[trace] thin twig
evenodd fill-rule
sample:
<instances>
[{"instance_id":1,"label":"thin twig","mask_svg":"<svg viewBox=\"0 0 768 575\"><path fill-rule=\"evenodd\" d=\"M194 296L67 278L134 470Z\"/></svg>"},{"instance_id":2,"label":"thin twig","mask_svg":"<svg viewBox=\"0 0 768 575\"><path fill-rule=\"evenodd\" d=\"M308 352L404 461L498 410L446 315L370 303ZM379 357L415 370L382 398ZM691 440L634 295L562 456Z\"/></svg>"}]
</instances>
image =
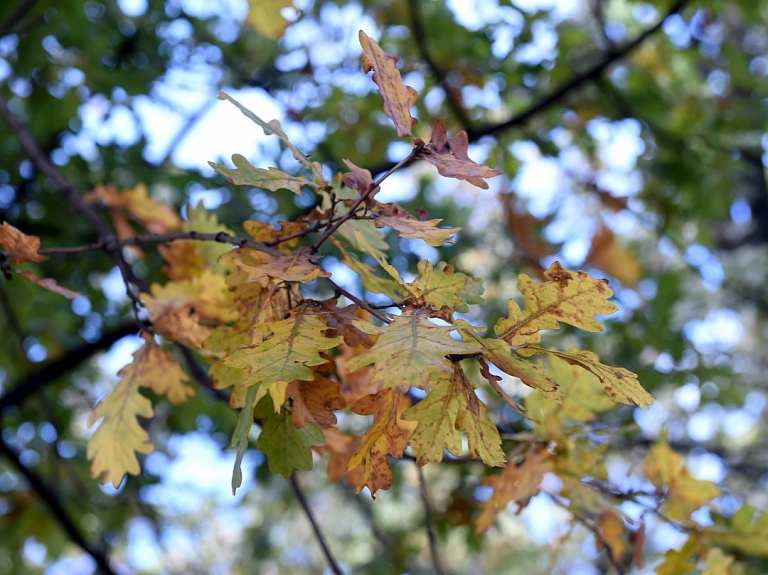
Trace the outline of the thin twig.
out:
<instances>
[{"instance_id":1,"label":"thin twig","mask_svg":"<svg viewBox=\"0 0 768 575\"><path fill-rule=\"evenodd\" d=\"M315 519L312 511L309 505L305 495L294 473L290 477L289 481L296 497L311 525L316 539L320 546L330 569L335 575L344 575L342 571L331 551Z\"/></svg>"},{"instance_id":2,"label":"thin twig","mask_svg":"<svg viewBox=\"0 0 768 575\"><path fill-rule=\"evenodd\" d=\"M25 478L35 493L46 503L55 519L64 530L72 541L78 545L94 559L100 572L109 575L117 575L111 567L107 557L102 550L95 547L87 542L85 538L62 505L54 491L50 486L46 485L38 475L22 463L17 453L0 437L0 451Z\"/></svg>"},{"instance_id":3,"label":"thin twig","mask_svg":"<svg viewBox=\"0 0 768 575\"><path fill-rule=\"evenodd\" d=\"M408 156L393 166L375 181L369 185L368 189L359 196L352 204L348 212L342 216L332 224L328 226L323 234L319 239L312 247L312 252L317 252L321 245L331 237L338 229L342 225L354 215L359 206L371 196L379 187L381 183L397 170L413 161L422 150L424 146L423 143L415 145Z\"/></svg>"},{"instance_id":4,"label":"thin twig","mask_svg":"<svg viewBox=\"0 0 768 575\"><path fill-rule=\"evenodd\" d=\"M483 136L498 134L512 128L521 126L548 109L568 95L588 83L601 77L605 70L628 55L661 29L665 20L669 17L682 11L689 0L678 0L655 25L649 28L625 45L607 53L601 61L581 73L575 74L566 82L552 92L533 103L528 108L505 121L483 127L467 130L469 142L475 142ZM373 173L380 173L390 169L395 163L387 162L369 169Z\"/></svg>"},{"instance_id":5,"label":"thin twig","mask_svg":"<svg viewBox=\"0 0 768 575\"><path fill-rule=\"evenodd\" d=\"M413 36L418 50L422 58L426 63L434 78L445 94L448 106L457 119L461 127L467 131L471 131L471 123L465 109L457 95L455 90L451 87L447 80L446 75L433 59L428 49L426 35L418 5L418 0L408 0L408 6L411 19Z\"/></svg>"},{"instance_id":6,"label":"thin twig","mask_svg":"<svg viewBox=\"0 0 768 575\"><path fill-rule=\"evenodd\" d=\"M425 521L429 543L430 552L435 573L438 575L444 575L444 571L440 559L438 548L438 540L428 493L426 480L421 466L416 464L418 475L420 490L420 494L424 508L425 517Z\"/></svg>"},{"instance_id":7,"label":"thin twig","mask_svg":"<svg viewBox=\"0 0 768 575\"><path fill-rule=\"evenodd\" d=\"M335 282L329 277L324 278L324 280L334 291L344 296L351 301L356 304L361 308L367 311L372 315L387 324L391 323L392 321L391 317L379 311L362 299L356 296Z\"/></svg>"}]
</instances>

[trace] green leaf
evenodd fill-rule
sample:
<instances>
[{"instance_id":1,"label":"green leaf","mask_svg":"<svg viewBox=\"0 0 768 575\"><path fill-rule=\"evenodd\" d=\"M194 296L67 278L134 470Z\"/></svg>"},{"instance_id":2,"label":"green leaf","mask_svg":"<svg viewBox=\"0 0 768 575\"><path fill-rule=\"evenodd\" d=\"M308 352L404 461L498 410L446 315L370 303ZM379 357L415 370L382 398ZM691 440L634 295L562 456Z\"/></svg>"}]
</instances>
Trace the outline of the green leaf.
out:
<instances>
[{"instance_id":1,"label":"green leaf","mask_svg":"<svg viewBox=\"0 0 768 575\"><path fill-rule=\"evenodd\" d=\"M254 408L256 401L257 391L260 389L256 387L250 387L246 395L245 404L241 410L236 427L231 440L231 446L236 447L237 451L236 459L234 464L232 480L232 490L234 496L236 491L242 484L242 472L241 467L242 459L248 447L248 436L253 423L254 415Z\"/></svg>"},{"instance_id":2,"label":"green leaf","mask_svg":"<svg viewBox=\"0 0 768 575\"><path fill-rule=\"evenodd\" d=\"M256 447L266 455L270 471L278 473L287 478L296 470L309 470L313 468L312 446L325 445L325 438L321 429L314 423L308 423L300 429L294 425L290 411L284 407L277 412L269 396L262 399L256 407L255 416L261 418L263 422L263 427L257 442Z\"/></svg>"},{"instance_id":3,"label":"green leaf","mask_svg":"<svg viewBox=\"0 0 768 575\"><path fill-rule=\"evenodd\" d=\"M235 170L212 162L208 162L213 169L226 177L230 183L238 185L248 185L272 191L286 189L301 196L303 186L317 186L302 176L292 176L274 168L263 169L254 167L242 155L234 154L232 158Z\"/></svg>"},{"instance_id":4,"label":"green leaf","mask_svg":"<svg viewBox=\"0 0 768 575\"><path fill-rule=\"evenodd\" d=\"M395 388L404 391L411 387L425 388L434 373L450 371L445 356L449 354L470 355L482 351L478 346L453 339L450 334L455 328L451 326L440 326L430 321L424 311L415 310L396 317L392 323L382 328L382 334L371 349L347 361L347 370L354 371L372 363L370 379L380 388Z\"/></svg>"}]
</instances>

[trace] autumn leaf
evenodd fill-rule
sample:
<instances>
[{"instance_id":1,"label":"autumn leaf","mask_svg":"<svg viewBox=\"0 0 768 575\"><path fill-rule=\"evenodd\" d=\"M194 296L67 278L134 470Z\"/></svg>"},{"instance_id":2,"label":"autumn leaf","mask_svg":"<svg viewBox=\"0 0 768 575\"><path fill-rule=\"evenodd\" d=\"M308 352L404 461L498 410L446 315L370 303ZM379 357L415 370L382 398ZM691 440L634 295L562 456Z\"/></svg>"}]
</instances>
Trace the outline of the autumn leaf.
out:
<instances>
[{"instance_id":1,"label":"autumn leaf","mask_svg":"<svg viewBox=\"0 0 768 575\"><path fill-rule=\"evenodd\" d=\"M401 414L411 405L408 398L392 389L380 390L376 395L363 397L351 406L352 411L360 415L373 415L374 419L372 425L362 438L359 451L350 458L347 469L352 470L361 464L364 468L356 487L357 494L366 486L374 497L379 489L390 489L393 479L392 471L388 461L388 455L401 459L408 442L408 436L415 425L401 420Z\"/></svg>"},{"instance_id":2,"label":"autumn leaf","mask_svg":"<svg viewBox=\"0 0 768 575\"><path fill-rule=\"evenodd\" d=\"M183 404L190 397L195 395L195 389L187 385L189 377L180 366L178 362L174 360L170 352L158 345L151 336L144 334L145 344L142 358L143 368L141 373L143 377L139 380L141 385L150 388L155 394L167 396L169 401L176 406Z\"/></svg>"},{"instance_id":3,"label":"autumn leaf","mask_svg":"<svg viewBox=\"0 0 768 575\"><path fill-rule=\"evenodd\" d=\"M371 208L374 203L373 199L375 195L379 190L378 186L375 190L372 189L374 182L371 174L369 170L357 166L349 160L342 159L350 171L342 175L342 180L345 186L358 191L362 195L367 193L365 200L366 207Z\"/></svg>"},{"instance_id":4,"label":"autumn leaf","mask_svg":"<svg viewBox=\"0 0 768 575\"><path fill-rule=\"evenodd\" d=\"M625 247L618 243L614 234L608 227L601 226L592 238L590 250L584 264L590 264L613 276L626 285L634 287L642 276L642 269L640 263L635 255Z\"/></svg>"},{"instance_id":5,"label":"autumn leaf","mask_svg":"<svg viewBox=\"0 0 768 575\"><path fill-rule=\"evenodd\" d=\"M275 248L284 251L288 251L297 245L299 238L296 234L303 232L309 228L309 224L304 221L292 222L278 221L280 228L276 229L268 222L249 221L243 222L243 229L257 242L269 243L270 242L280 242ZM284 239L290 236L295 236L291 239Z\"/></svg>"},{"instance_id":6,"label":"autumn leaf","mask_svg":"<svg viewBox=\"0 0 768 575\"><path fill-rule=\"evenodd\" d=\"M59 286L56 280L51 278L41 278L35 274L27 270L14 270L20 275L33 282L50 291L63 296L69 299L74 299L81 296L82 294L61 286Z\"/></svg>"},{"instance_id":7,"label":"autumn leaf","mask_svg":"<svg viewBox=\"0 0 768 575\"><path fill-rule=\"evenodd\" d=\"M645 409L654 402L655 398L651 395L640 385L636 374L624 368L607 366L601 363L598 356L590 351L584 350L576 352L565 352L540 348L536 346L529 346L519 351L523 353L545 353L559 357L572 365L576 365L590 372L596 376L610 399L615 402L631 405L637 405Z\"/></svg>"},{"instance_id":8,"label":"autumn leaf","mask_svg":"<svg viewBox=\"0 0 768 575\"><path fill-rule=\"evenodd\" d=\"M412 128L418 121L410 115L410 108L415 104L418 94L412 87L404 85L399 71L396 64L397 58L393 55L386 55L379 45L361 30L359 36L360 43L363 49L363 68L364 72L374 71L373 80L377 85L383 100L383 107L386 114L394 123L399 137L412 136Z\"/></svg>"},{"instance_id":9,"label":"autumn leaf","mask_svg":"<svg viewBox=\"0 0 768 575\"><path fill-rule=\"evenodd\" d=\"M329 453L329 458L327 470L328 478L332 481L337 481L343 477L348 485L356 486L362 476L364 466L362 463L349 470L348 467L349 461L353 455L359 452L361 444L361 438L355 435L341 433L337 430L333 428L323 430L325 437L325 446L319 449Z\"/></svg>"},{"instance_id":10,"label":"autumn leaf","mask_svg":"<svg viewBox=\"0 0 768 575\"><path fill-rule=\"evenodd\" d=\"M236 313L232 306L231 296L227 289L224 277L208 269L199 275L187 280L169 282L163 286L152 284L149 294L141 293L140 298L149 313L157 333L183 343L194 348L200 347L212 330L201 322L219 322L230 321L236 318Z\"/></svg>"},{"instance_id":11,"label":"autumn leaf","mask_svg":"<svg viewBox=\"0 0 768 575\"><path fill-rule=\"evenodd\" d=\"M119 487L126 473L137 475L140 471L140 466L135 453L149 454L155 449L147 434L138 421L138 417L149 418L153 416L153 410L150 401L140 393L140 387L150 385L152 381L166 376L148 352L149 336L145 336L145 344L133 354L134 360L117 373L121 379L112 392L95 407L88 421L90 427L100 419L101 423L89 440L86 454L91 463L91 476L95 478L101 475L103 484L111 481L115 488Z\"/></svg>"},{"instance_id":12,"label":"autumn leaf","mask_svg":"<svg viewBox=\"0 0 768 575\"><path fill-rule=\"evenodd\" d=\"M567 323L581 329L592 332L603 331L603 326L593 315L610 315L617 310L616 306L607 300L613 293L606 280L595 280L585 272L571 272L563 267L559 262L555 262L544 274L549 281L537 284L524 274L520 274L518 288L525 298L526 306L523 312L514 300L510 300L508 306L508 318L499 320L495 326L495 332L510 345L515 347L541 342L539 331L549 329L559 329L559 322Z\"/></svg>"},{"instance_id":13,"label":"autumn leaf","mask_svg":"<svg viewBox=\"0 0 768 575\"><path fill-rule=\"evenodd\" d=\"M476 396L473 385L469 381L458 363L454 363L452 372L436 372L429 381L429 390L425 398L403 413L403 419L417 422L417 426L410 438L410 444L416 448L418 464L422 466L430 462L439 463L443 458L444 448L457 457L463 454L461 430L466 433L469 457L480 458L487 466L503 466L506 460L501 447L501 438L496 427L487 416L487 408Z\"/></svg>"},{"instance_id":14,"label":"autumn leaf","mask_svg":"<svg viewBox=\"0 0 768 575\"><path fill-rule=\"evenodd\" d=\"M284 407L282 409L274 407L270 397L265 397L256 407L254 415L262 420L262 429L256 444L256 448L266 455L269 468L273 473L278 473L287 479L296 470L309 470L313 468L312 447L324 444L325 438L321 429L314 423L308 423L300 429L295 426L289 410Z\"/></svg>"},{"instance_id":15,"label":"autumn leaf","mask_svg":"<svg viewBox=\"0 0 768 575\"><path fill-rule=\"evenodd\" d=\"M10 263L17 264L28 262L39 262L47 260L48 258L38 253L41 243L40 238L35 236L29 236L23 233L15 227L4 221L0 230L0 244L8 254Z\"/></svg>"},{"instance_id":16,"label":"autumn leaf","mask_svg":"<svg viewBox=\"0 0 768 575\"><path fill-rule=\"evenodd\" d=\"M285 8L290 8L294 6L292 0L248 0L249 10L245 21L253 27L261 34L273 40L280 39L290 22L282 16L281 11Z\"/></svg>"},{"instance_id":17,"label":"autumn leaf","mask_svg":"<svg viewBox=\"0 0 768 575\"><path fill-rule=\"evenodd\" d=\"M756 514L752 505L745 503L731 518L728 526L710 526L702 529L702 535L720 545L751 555L764 558L768 557L768 511Z\"/></svg>"},{"instance_id":18,"label":"autumn leaf","mask_svg":"<svg viewBox=\"0 0 768 575\"><path fill-rule=\"evenodd\" d=\"M439 247L446 243L454 244L453 234L459 232L461 228L437 228L442 220L438 219L424 221L417 219L405 210L393 204L383 208L374 216L373 223L379 228L390 227L397 231L402 238L421 239L430 246Z\"/></svg>"},{"instance_id":19,"label":"autumn leaf","mask_svg":"<svg viewBox=\"0 0 768 575\"><path fill-rule=\"evenodd\" d=\"M449 354L472 354L480 351L478 347L452 338L450 332L456 328L440 326L428 320L427 314L419 310L413 310L394 318L392 323L380 329L382 333L373 348L349 360L345 366L350 370L355 370L371 364L371 382L384 389L393 388L404 391L411 387L425 388L434 372L445 372L449 370L445 357Z\"/></svg>"},{"instance_id":20,"label":"autumn leaf","mask_svg":"<svg viewBox=\"0 0 768 575\"><path fill-rule=\"evenodd\" d=\"M658 575L685 575L696 570L697 566L697 562L692 560L697 556L701 543L695 535L691 535L679 550L672 549L667 552L662 563L656 567L655 572Z\"/></svg>"},{"instance_id":21,"label":"autumn leaf","mask_svg":"<svg viewBox=\"0 0 768 575\"><path fill-rule=\"evenodd\" d=\"M319 277L330 277L330 274L326 272L311 260L312 254L309 248L303 247L295 251L278 257L246 248L242 248L233 256L231 261L248 276L245 281L256 281L266 287L272 277L287 282L299 282L303 283L311 281Z\"/></svg>"},{"instance_id":22,"label":"autumn leaf","mask_svg":"<svg viewBox=\"0 0 768 575\"><path fill-rule=\"evenodd\" d=\"M520 357L511 351L508 345L501 340L484 338L480 337L472 326L464 320L458 320L455 325L465 341L471 341L482 347L482 351L486 358L501 370L511 376L519 378L523 383L542 392L549 397L557 399L561 393L557 384L546 372L542 367Z\"/></svg>"},{"instance_id":23,"label":"autumn leaf","mask_svg":"<svg viewBox=\"0 0 768 575\"><path fill-rule=\"evenodd\" d=\"M668 497L665 506L665 514L674 520L690 521L690 514L720 495L720 490L713 482L694 479L684 464L681 456L673 451L663 439L649 451L644 464L645 475L650 482L659 489L664 489Z\"/></svg>"},{"instance_id":24,"label":"autumn leaf","mask_svg":"<svg viewBox=\"0 0 768 575\"><path fill-rule=\"evenodd\" d=\"M182 221L169 204L150 198L145 184L139 183L134 188L120 191L115 186L97 186L94 191L84 197L89 201L100 200L113 209L123 208L131 217L142 225L150 232L160 234L169 232L178 229ZM135 235L130 231L128 235Z\"/></svg>"},{"instance_id":25,"label":"autumn leaf","mask_svg":"<svg viewBox=\"0 0 768 575\"><path fill-rule=\"evenodd\" d=\"M468 309L460 294L468 283L468 276L455 272L453 267L449 265L442 265L435 269L429 260L423 259L417 265L419 273L412 283L406 284L406 288L413 296L413 300L415 304L422 307L429 306L437 311L446 306L452 310Z\"/></svg>"},{"instance_id":26,"label":"autumn leaf","mask_svg":"<svg viewBox=\"0 0 768 575\"><path fill-rule=\"evenodd\" d=\"M498 514L505 509L510 502L516 503L519 511L526 507L531 498L539 492L539 487L545 473L553 471L552 456L544 445L535 444L525 453L525 459L518 465L514 459L510 460L500 474L483 479L483 483L493 488L493 493L490 498L480 504L481 513L475 520L475 534L482 534L490 527Z\"/></svg>"},{"instance_id":27,"label":"autumn leaf","mask_svg":"<svg viewBox=\"0 0 768 575\"><path fill-rule=\"evenodd\" d=\"M338 300L334 299L320 303L325 313L324 317L329 328L328 334L332 336L337 334L343 336L345 344L352 348L360 346L370 350L381 331L362 317L366 312L362 312L356 304L343 307L337 306Z\"/></svg>"},{"instance_id":28,"label":"autumn leaf","mask_svg":"<svg viewBox=\"0 0 768 575\"><path fill-rule=\"evenodd\" d=\"M707 554L705 568L701 575L731 575L734 573L733 564L735 560L734 556L726 554L722 549L716 548L711 548Z\"/></svg>"},{"instance_id":29,"label":"autumn leaf","mask_svg":"<svg viewBox=\"0 0 768 575\"><path fill-rule=\"evenodd\" d=\"M534 427L538 436L545 438L558 438L567 430L569 424L587 422L593 420L597 414L606 411L614 406L614 402L606 395L600 382L595 375L554 355L548 357L549 368L548 373L553 380L558 382L562 396L556 400L537 390L525 397L525 405L531 418L538 422Z\"/></svg>"},{"instance_id":30,"label":"autumn leaf","mask_svg":"<svg viewBox=\"0 0 768 575\"><path fill-rule=\"evenodd\" d=\"M627 543L625 539L626 529L623 521L620 516L615 513L607 512L602 515L596 522L596 526L599 530L601 539L595 539L595 545L598 552L602 551L605 546L609 548L611 557L617 562L621 560L627 549Z\"/></svg>"},{"instance_id":31,"label":"autumn leaf","mask_svg":"<svg viewBox=\"0 0 768 575\"><path fill-rule=\"evenodd\" d=\"M323 428L333 427L338 422L333 410L339 410L345 408L347 404L340 392L340 384L316 372L314 380L308 381L293 380L286 389L286 396L293 400L291 413L294 426L299 429L310 423L314 423Z\"/></svg>"},{"instance_id":32,"label":"autumn leaf","mask_svg":"<svg viewBox=\"0 0 768 575\"><path fill-rule=\"evenodd\" d=\"M432 133L431 142L420 152L419 156L435 166L442 176L466 181L482 189L488 189L488 185L483 178L491 178L502 174L503 172L475 162L468 157L468 137L465 131L461 131L452 138L447 138L445 123L441 118L436 123Z\"/></svg>"},{"instance_id":33,"label":"autumn leaf","mask_svg":"<svg viewBox=\"0 0 768 575\"><path fill-rule=\"evenodd\" d=\"M310 162L308 158L294 145L283 131L279 121L273 120L266 122L239 102L227 94L220 91L218 97L221 100L227 100L237 107L242 113L252 121L261 127L266 135L275 135L290 149L295 159L307 168L313 173L315 183L322 183L327 186L329 182L325 182L322 171L322 166L316 162Z\"/></svg>"},{"instance_id":34,"label":"autumn leaf","mask_svg":"<svg viewBox=\"0 0 768 575\"><path fill-rule=\"evenodd\" d=\"M301 196L303 186L317 187L311 182L302 176L292 176L274 168L263 169L252 166L245 157L239 154L233 154L232 159L235 169L228 168L213 162L208 162L213 169L225 176L230 183L237 185L246 185L268 190L273 192L285 189Z\"/></svg>"},{"instance_id":35,"label":"autumn leaf","mask_svg":"<svg viewBox=\"0 0 768 575\"><path fill-rule=\"evenodd\" d=\"M326 359L319 352L337 347L343 340L342 336L328 338L324 333L328 328L317 311L306 303L293 312L288 319L254 326L254 330L263 335L263 341L257 345L243 347L222 360L225 366L244 371L239 378L240 384L246 386L259 385L271 395L275 410L279 410L285 401L288 384L294 380L311 381L316 377L311 367L325 363Z\"/></svg>"}]
</instances>

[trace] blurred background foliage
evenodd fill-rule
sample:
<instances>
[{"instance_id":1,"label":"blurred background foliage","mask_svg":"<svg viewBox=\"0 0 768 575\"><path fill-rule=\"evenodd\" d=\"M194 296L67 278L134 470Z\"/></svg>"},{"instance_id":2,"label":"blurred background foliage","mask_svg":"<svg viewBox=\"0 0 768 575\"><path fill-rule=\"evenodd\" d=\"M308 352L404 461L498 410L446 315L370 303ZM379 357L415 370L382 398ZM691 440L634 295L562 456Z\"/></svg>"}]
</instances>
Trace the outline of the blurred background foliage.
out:
<instances>
[{"instance_id":1,"label":"blurred background foliage","mask_svg":"<svg viewBox=\"0 0 768 575\"><path fill-rule=\"evenodd\" d=\"M610 279L621 312L608 321L607 333L588 337L566 329L549 337L599 353L606 363L633 369L658 401L647 413L624 406L601 416L615 451L608 472L627 476L662 432L698 477L720 484L719 512L728 517L745 502L768 509L768 440L765 430L768 321L768 4L751 0L656 1L613 0L333 1L258 2L240 0L7 0L0 4L0 91L12 112L25 120L51 160L83 192L103 183L128 189L145 182L152 196L182 208L201 202L238 233L244 220L287 221L312 208L315 198L231 187L205 164L241 152L255 165L297 171L290 154L216 99L218 89L230 91L265 118L278 117L295 144L335 174L343 158L378 172L407 155L410 145L397 139L372 82L360 70L359 28L399 58L404 81L418 90L416 135L426 139L436 118L470 134L472 158L505 171L486 191L452 180L437 179L433 167L418 164L384 182L382 196L464 228L455 245L436 250L416 241L392 241L392 263L407 273L422 258L451 261L459 270L485 278L489 314L468 316L476 324L493 325L516 292L517 273L538 276L553 260ZM228 491L232 457L226 450L236 414L205 389L179 409L159 403L149 429L158 451L146 458L144 471L113 491L90 479L84 450L88 414L137 345L126 292L111 258L99 251L53 258L36 266L61 284L90 295L70 302L19 279L0 281L0 411L4 457L0 461L0 573L92 573L96 564L51 517L20 467L45 481L93 548L104 547L120 573L322 573L324 560L288 482L270 475L259 452L248 453L246 485L234 499ZM474 537L469 521L480 499L481 465L426 467L444 564L453 573L603 573L611 569L588 530L579 528L561 545L566 514L541 495L520 517L507 512L485 536ZM334 552L349 573L431 573L416 471L412 461L397 463L395 488L371 501L325 479L325 462L319 457L315 470L299 477ZM0 219L41 238L44 247L78 245L96 241L95 231L73 212L53 183L38 172L7 124L0 121ZM651 520L648 527L645 571L685 538L671 526ZM159 255L129 252L138 273L150 282L164 282ZM492 402L495 417L514 431L527 425ZM768 564L751 561L749 573L765 573Z\"/></svg>"}]
</instances>

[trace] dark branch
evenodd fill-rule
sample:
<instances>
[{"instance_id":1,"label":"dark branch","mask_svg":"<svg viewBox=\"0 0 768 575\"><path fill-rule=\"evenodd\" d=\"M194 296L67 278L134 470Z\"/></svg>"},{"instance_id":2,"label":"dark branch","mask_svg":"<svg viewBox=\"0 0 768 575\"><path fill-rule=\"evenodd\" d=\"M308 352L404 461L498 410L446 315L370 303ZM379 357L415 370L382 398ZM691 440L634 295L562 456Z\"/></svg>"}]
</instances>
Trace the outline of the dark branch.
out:
<instances>
[{"instance_id":1,"label":"dark branch","mask_svg":"<svg viewBox=\"0 0 768 575\"><path fill-rule=\"evenodd\" d=\"M524 124L533 117L541 113L583 85L599 78L610 66L628 55L661 29L666 19L682 10L688 0L678 0L656 24L642 33L630 42L610 52L598 63L587 70L574 76L567 82L554 91L525 110L504 122L469 131L468 136L470 141L475 141L483 136L495 134Z\"/></svg>"},{"instance_id":2,"label":"dark branch","mask_svg":"<svg viewBox=\"0 0 768 575\"><path fill-rule=\"evenodd\" d=\"M73 542L77 544L94 559L100 572L109 575L116 575L116 572L112 569L104 552L88 543L83 535L65 510L54 491L35 473L21 462L17 453L0 437L0 453L6 457L22 476L23 475L33 490L45 503L49 508L55 519Z\"/></svg>"},{"instance_id":3,"label":"dark branch","mask_svg":"<svg viewBox=\"0 0 768 575\"><path fill-rule=\"evenodd\" d=\"M39 0L25 0L4 22L0 23L0 39L12 32L15 25L22 20L38 1Z\"/></svg>"},{"instance_id":4,"label":"dark branch","mask_svg":"<svg viewBox=\"0 0 768 575\"><path fill-rule=\"evenodd\" d=\"M329 567L332 572L336 575L343 575L343 572L332 554L328 545L315 519L304 493L300 486L294 472L291 476L289 481L296 497L311 525L316 539L321 547Z\"/></svg>"},{"instance_id":5,"label":"dark branch","mask_svg":"<svg viewBox=\"0 0 768 575\"><path fill-rule=\"evenodd\" d=\"M438 548L438 541L434 521L432 515L432 511L427 488L426 480L421 466L416 464L418 474L420 490L420 494L424 508L425 520L431 557L435 573L438 575L444 575L444 571L440 559Z\"/></svg>"},{"instance_id":6,"label":"dark branch","mask_svg":"<svg viewBox=\"0 0 768 575\"><path fill-rule=\"evenodd\" d=\"M0 398L0 415L6 407L19 405L26 399L36 393L40 389L76 367L95 353L108 348L113 344L124 337L137 333L138 329L135 324L130 323L105 334L95 342L86 344L65 353L57 359L46 364L37 371L27 375L24 379L16 384Z\"/></svg>"},{"instance_id":7,"label":"dark branch","mask_svg":"<svg viewBox=\"0 0 768 575\"><path fill-rule=\"evenodd\" d=\"M463 129L469 131L471 130L471 123L462 103L457 95L456 90L451 87L447 79L445 74L433 59L427 47L427 39L418 5L418 0L409 0L408 4L412 25L413 36L415 40L417 48L422 58L426 63L435 80L440 86L445 94L448 106L456 118Z\"/></svg>"}]
</instances>

